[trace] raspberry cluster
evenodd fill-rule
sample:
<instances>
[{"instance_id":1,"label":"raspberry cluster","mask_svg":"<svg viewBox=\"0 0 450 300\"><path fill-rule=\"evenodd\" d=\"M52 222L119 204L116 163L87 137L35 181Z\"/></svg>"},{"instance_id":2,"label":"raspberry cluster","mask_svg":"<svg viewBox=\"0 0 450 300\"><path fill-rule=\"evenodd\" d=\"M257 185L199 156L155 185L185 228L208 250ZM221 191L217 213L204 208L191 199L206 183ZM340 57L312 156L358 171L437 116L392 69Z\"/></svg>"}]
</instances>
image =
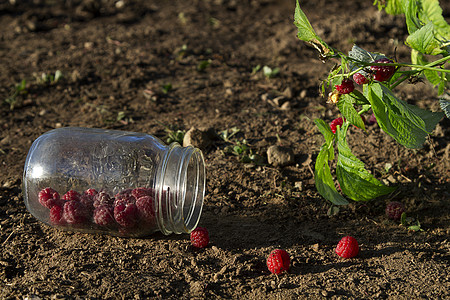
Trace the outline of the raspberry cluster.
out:
<instances>
[{"instance_id":1,"label":"raspberry cluster","mask_svg":"<svg viewBox=\"0 0 450 300\"><path fill-rule=\"evenodd\" d=\"M60 226L75 226L85 228L116 229L120 232L132 233L138 231L141 225L144 229L156 224L154 205L155 193L154 189L146 188L125 189L113 196L105 191L98 191L94 189L89 189L81 193L74 190L69 190L61 198L58 192L50 187L46 187L39 192L38 197L39 203L43 206L49 209L49 220L52 224Z\"/></svg>"}]
</instances>

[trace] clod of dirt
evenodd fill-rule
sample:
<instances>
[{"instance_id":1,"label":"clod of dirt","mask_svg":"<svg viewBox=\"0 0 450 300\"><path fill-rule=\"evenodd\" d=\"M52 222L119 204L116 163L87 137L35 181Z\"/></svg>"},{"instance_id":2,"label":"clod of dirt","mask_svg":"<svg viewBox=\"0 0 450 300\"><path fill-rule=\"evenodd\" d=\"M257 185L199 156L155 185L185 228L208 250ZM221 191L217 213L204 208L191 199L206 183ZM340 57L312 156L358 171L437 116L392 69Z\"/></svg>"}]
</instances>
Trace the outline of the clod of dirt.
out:
<instances>
[{"instance_id":1,"label":"clod of dirt","mask_svg":"<svg viewBox=\"0 0 450 300\"><path fill-rule=\"evenodd\" d=\"M207 147L211 145L213 140L215 136L215 132L214 129L210 128L200 128L198 129L194 127L193 127L188 131L186 132L183 141L183 146L185 147L190 145L198 148L202 150L206 149Z\"/></svg>"},{"instance_id":2,"label":"clod of dirt","mask_svg":"<svg viewBox=\"0 0 450 300\"><path fill-rule=\"evenodd\" d=\"M286 147L282 146L275 145L268 147L267 153L268 163L274 166L286 166L292 164L294 161L294 154L291 148Z\"/></svg>"}]
</instances>

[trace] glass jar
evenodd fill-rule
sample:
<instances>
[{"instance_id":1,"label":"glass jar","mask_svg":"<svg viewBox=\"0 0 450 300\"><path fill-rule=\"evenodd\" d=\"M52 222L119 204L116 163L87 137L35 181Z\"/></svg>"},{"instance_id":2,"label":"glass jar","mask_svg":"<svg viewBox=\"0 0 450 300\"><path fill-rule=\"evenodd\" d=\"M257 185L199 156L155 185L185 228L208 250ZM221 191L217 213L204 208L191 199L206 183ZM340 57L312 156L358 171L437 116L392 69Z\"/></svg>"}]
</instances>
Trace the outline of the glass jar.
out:
<instances>
[{"instance_id":1,"label":"glass jar","mask_svg":"<svg viewBox=\"0 0 450 300\"><path fill-rule=\"evenodd\" d=\"M168 146L149 134L122 131L71 127L65 127L46 132L35 140L30 149L26 159L23 178L23 190L25 205L32 215L41 221L57 228L69 230L125 236L144 236L157 231L167 234L174 233L189 233L196 227L201 214L205 190L205 169L203 156L200 150L191 146L182 147L177 143L173 143Z\"/></svg>"}]
</instances>

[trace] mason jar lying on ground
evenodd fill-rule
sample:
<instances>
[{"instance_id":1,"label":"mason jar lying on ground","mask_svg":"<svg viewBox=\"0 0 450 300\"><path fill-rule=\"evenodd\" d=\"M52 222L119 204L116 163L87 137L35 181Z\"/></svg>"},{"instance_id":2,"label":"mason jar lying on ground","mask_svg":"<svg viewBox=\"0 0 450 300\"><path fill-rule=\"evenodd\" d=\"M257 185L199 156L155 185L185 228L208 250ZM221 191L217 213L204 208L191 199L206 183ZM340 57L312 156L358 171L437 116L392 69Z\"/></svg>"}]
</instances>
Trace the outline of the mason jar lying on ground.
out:
<instances>
[{"instance_id":1,"label":"mason jar lying on ground","mask_svg":"<svg viewBox=\"0 0 450 300\"><path fill-rule=\"evenodd\" d=\"M182 147L175 142L167 146L158 139L148 134L124 131L71 127L65 127L46 132L35 140L30 149L25 163L23 179L23 193L26 206L33 216L43 222L60 229L95 233L106 233L111 235L140 237L159 231L165 234L191 232L197 225L201 214L205 190L205 169L203 156L200 150L191 146Z\"/></svg>"}]
</instances>

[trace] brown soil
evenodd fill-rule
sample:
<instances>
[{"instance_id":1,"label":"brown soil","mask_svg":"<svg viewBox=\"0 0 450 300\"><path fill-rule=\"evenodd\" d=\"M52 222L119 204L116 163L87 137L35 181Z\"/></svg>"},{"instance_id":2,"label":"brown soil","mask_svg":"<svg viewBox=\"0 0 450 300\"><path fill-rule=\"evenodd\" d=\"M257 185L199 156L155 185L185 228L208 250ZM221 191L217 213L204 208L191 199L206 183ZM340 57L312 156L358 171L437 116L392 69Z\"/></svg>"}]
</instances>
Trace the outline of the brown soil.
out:
<instances>
[{"instance_id":1,"label":"brown soil","mask_svg":"<svg viewBox=\"0 0 450 300\"><path fill-rule=\"evenodd\" d=\"M375 201L351 204L332 217L326 216L329 205L315 190L313 178L314 161L323 139L313 122L316 117L330 122L338 113L335 106L327 103L318 93L318 83L333 65L319 62L314 50L296 39L296 29L293 23L294 1L281 0L109 1L15 1L0 2L0 171L0 298L56 299L63 298L161 298L165 299L204 298L294 299L301 298L401 298L449 298L449 227L449 120L444 118L421 150L404 149L373 124L365 133L353 127L348 142L376 177L400 185L396 193ZM166 133L161 123L187 130L192 127L212 127L218 132L235 127L241 130L238 139L246 139L256 153L264 157L269 146L281 144L294 150L296 163L288 167L259 166L241 163L236 156L223 154L226 143L218 141L204 151L208 175L204 212L200 224L209 229L211 244L204 250L192 250L188 235L154 235L144 239L123 238L61 231L38 222L24 207L21 189L21 177L26 154L33 140L50 129L63 126L99 127L150 133L164 139ZM403 18L378 13L370 1L348 1L303 1L302 6L319 34L334 47L348 51L354 43L370 51L379 51L408 61L408 50L402 43L407 33ZM384 207L389 200L403 201L409 215L419 219L424 232L410 232L384 216ZM436 93L426 83L399 89L399 96L422 107L438 110ZM265 265L266 256L275 248L285 248L293 260L289 272L278 276L271 275ZM355 235L361 246L360 256L344 261L334 254L335 244L345 235ZM22 78L26 80L28 93L17 96L13 110L4 101ZM65 77L56 83L43 83L36 79L43 73L52 74L59 69ZM277 77L266 79L261 71L251 74L257 65L281 69ZM288 103L281 107L268 100L281 94ZM440 1L449 20L450 2ZM166 84L173 86L166 94L161 90ZM208 61L203 71L197 68L203 61ZM393 166L384 173L386 163Z\"/></svg>"}]
</instances>

